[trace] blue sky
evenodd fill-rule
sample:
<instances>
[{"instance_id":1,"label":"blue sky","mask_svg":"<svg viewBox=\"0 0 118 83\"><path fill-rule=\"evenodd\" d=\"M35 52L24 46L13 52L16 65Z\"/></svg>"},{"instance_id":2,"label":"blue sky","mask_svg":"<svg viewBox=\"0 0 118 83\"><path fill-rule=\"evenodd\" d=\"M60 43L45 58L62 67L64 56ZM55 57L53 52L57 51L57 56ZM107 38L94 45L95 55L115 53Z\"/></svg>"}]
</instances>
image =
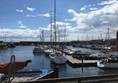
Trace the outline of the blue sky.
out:
<instances>
[{"instance_id":1,"label":"blue sky","mask_svg":"<svg viewBox=\"0 0 118 83\"><path fill-rule=\"evenodd\" d=\"M61 31L66 27L67 30L66 34L67 34L68 41L75 40L76 40L78 36L80 40L84 40L88 39L86 37L87 35L91 37L89 39L93 38L94 39L100 38L99 35L103 34L103 38L105 38L105 34L107 30L107 28L110 28L110 33L111 38L115 38L115 34L118 27L118 21L115 19L118 19L118 0L57 0L57 22L59 30ZM4 40L4 36L7 36L7 40L10 41L10 38L13 38L15 42L16 41L32 40L39 40L39 36L40 32L39 30L44 30L45 34L45 40L48 41L49 41L49 37L50 33L49 34L50 26L50 11L53 11L54 5L54 0L0 0L0 11L1 9L0 16L0 34L1 40ZM62 36L65 33L61 33ZM63 42L63 37L62 40Z\"/></svg>"}]
</instances>

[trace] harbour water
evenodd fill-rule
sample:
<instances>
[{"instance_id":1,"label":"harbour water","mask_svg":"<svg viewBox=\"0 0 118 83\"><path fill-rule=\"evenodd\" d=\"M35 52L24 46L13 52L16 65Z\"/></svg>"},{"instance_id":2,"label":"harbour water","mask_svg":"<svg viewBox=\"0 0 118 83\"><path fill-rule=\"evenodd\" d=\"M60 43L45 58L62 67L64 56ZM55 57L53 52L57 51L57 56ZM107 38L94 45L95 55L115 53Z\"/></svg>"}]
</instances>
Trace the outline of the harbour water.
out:
<instances>
[{"instance_id":1,"label":"harbour water","mask_svg":"<svg viewBox=\"0 0 118 83\"><path fill-rule=\"evenodd\" d=\"M12 55L15 55L16 59L16 61L19 61L31 59L32 61L32 63L30 63L22 70L26 70L28 71L33 70L48 69L48 70L52 69L54 65L50 62L50 57L49 59L48 55L42 54L33 54L33 51L32 53L34 46L17 46L14 48L9 48L5 50L0 50L0 62L9 62ZM112 69L107 70L103 70L98 68L99 67L79 67L79 66L75 68L70 65L67 63L64 65L60 65L58 66L59 70L59 77L71 77L75 76L73 77L86 76L93 76L97 75L110 74L116 74L118 73L117 69L111 70ZM96 52L98 51L87 50L88 51ZM85 51L86 50L87 49L80 49ZM78 49L77 47L76 49Z\"/></svg>"}]
</instances>

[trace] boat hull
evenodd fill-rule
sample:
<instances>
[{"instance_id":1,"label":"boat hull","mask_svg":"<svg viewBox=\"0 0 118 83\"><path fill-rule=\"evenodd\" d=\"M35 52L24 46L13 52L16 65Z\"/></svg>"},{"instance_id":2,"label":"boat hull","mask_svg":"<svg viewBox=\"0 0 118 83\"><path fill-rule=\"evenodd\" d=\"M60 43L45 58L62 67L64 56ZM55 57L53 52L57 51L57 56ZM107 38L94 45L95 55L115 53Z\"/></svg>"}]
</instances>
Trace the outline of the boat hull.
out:
<instances>
[{"instance_id":1,"label":"boat hull","mask_svg":"<svg viewBox=\"0 0 118 83\"><path fill-rule=\"evenodd\" d=\"M118 68L118 61L117 63L113 63L103 62L98 61L100 62L97 62L97 66L102 69L114 69Z\"/></svg>"},{"instance_id":2,"label":"boat hull","mask_svg":"<svg viewBox=\"0 0 118 83\"><path fill-rule=\"evenodd\" d=\"M50 53L49 58L50 56L50 61L58 65L65 64L67 62L66 58L62 55L57 55L59 56L55 55L51 55Z\"/></svg>"}]
</instances>

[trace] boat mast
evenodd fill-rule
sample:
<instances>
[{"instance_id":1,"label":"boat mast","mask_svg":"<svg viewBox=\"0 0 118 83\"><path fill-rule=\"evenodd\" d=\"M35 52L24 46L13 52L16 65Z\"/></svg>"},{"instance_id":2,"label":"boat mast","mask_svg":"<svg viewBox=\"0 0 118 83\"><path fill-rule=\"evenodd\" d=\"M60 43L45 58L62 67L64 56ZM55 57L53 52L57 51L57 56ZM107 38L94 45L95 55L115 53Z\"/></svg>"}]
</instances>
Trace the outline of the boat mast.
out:
<instances>
[{"instance_id":1,"label":"boat mast","mask_svg":"<svg viewBox=\"0 0 118 83\"><path fill-rule=\"evenodd\" d=\"M106 35L106 39L109 40L110 38L109 28L108 27Z\"/></svg>"},{"instance_id":2,"label":"boat mast","mask_svg":"<svg viewBox=\"0 0 118 83\"><path fill-rule=\"evenodd\" d=\"M41 30L40 28L39 31L40 35L39 33L40 38L40 42L42 42Z\"/></svg>"},{"instance_id":3,"label":"boat mast","mask_svg":"<svg viewBox=\"0 0 118 83\"><path fill-rule=\"evenodd\" d=\"M42 42L44 42L44 30L42 30Z\"/></svg>"},{"instance_id":4,"label":"boat mast","mask_svg":"<svg viewBox=\"0 0 118 83\"><path fill-rule=\"evenodd\" d=\"M64 42L66 42L66 27L65 25L64 32Z\"/></svg>"},{"instance_id":5,"label":"boat mast","mask_svg":"<svg viewBox=\"0 0 118 83\"><path fill-rule=\"evenodd\" d=\"M44 30L41 30L40 28L40 42L44 42Z\"/></svg>"},{"instance_id":6,"label":"boat mast","mask_svg":"<svg viewBox=\"0 0 118 83\"><path fill-rule=\"evenodd\" d=\"M58 30L58 42L60 42L60 30Z\"/></svg>"},{"instance_id":7,"label":"boat mast","mask_svg":"<svg viewBox=\"0 0 118 83\"><path fill-rule=\"evenodd\" d=\"M118 32L117 30L116 37L116 49L118 52Z\"/></svg>"},{"instance_id":8,"label":"boat mast","mask_svg":"<svg viewBox=\"0 0 118 83\"><path fill-rule=\"evenodd\" d=\"M56 44L57 39L56 26L56 0L54 0L54 41Z\"/></svg>"},{"instance_id":9,"label":"boat mast","mask_svg":"<svg viewBox=\"0 0 118 83\"><path fill-rule=\"evenodd\" d=\"M109 28L108 27L106 34L106 40L107 46L109 46L109 42L110 38Z\"/></svg>"},{"instance_id":10,"label":"boat mast","mask_svg":"<svg viewBox=\"0 0 118 83\"><path fill-rule=\"evenodd\" d=\"M50 23L50 41L52 44L52 10L50 16L51 16Z\"/></svg>"}]
</instances>

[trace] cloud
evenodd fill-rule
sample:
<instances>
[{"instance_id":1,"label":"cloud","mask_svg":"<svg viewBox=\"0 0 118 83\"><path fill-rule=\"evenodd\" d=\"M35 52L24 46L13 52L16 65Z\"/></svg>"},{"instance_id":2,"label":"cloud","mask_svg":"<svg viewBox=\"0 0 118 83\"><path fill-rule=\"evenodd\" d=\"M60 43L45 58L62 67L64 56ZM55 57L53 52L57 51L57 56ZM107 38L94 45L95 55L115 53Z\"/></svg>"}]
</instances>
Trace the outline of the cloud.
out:
<instances>
[{"instance_id":1,"label":"cloud","mask_svg":"<svg viewBox=\"0 0 118 83\"><path fill-rule=\"evenodd\" d=\"M39 28L34 30L22 27L24 26L24 25L22 21L19 21L17 22L20 26L19 25L20 29L12 29L4 28L0 29L0 37L4 38L4 35L6 35L2 33L9 33L7 36L7 41L10 41L12 36L14 42L15 41L40 41L40 30L44 30L45 36L45 40L48 41L50 40L50 24L46 27L39 27ZM64 38L63 39L64 29L66 26L68 33L70 29L72 32L71 28L72 30L72 28L69 23L60 22L56 22L57 26L57 29L61 31L60 35L61 33L61 37L60 38L62 42ZM51 24L54 25L54 23Z\"/></svg>"},{"instance_id":2,"label":"cloud","mask_svg":"<svg viewBox=\"0 0 118 83\"><path fill-rule=\"evenodd\" d=\"M75 11L73 9L70 9L68 10L68 13L72 14L72 15L77 16L79 14ZM77 18L75 17L72 18L73 18L68 20L68 21L76 21ZM67 20L67 19L66 19Z\"/></svg>"},{"instance_id":3,"label":"cloud","mask_svg":"<svg viewBox=\"0 0 118 83\"><path fill-rule=\"evenodd\" d=\"M20 26L18 27L23 28L27 28L27 26L26 26L21 22L23 21L17 21L17 22Z\"/></svg>"},{"instance_id":4,"label":"cloud","mask_svg":"<svg viewBox=\"0 0 118 83\"><path fill-rule=\"evenodd\" d=\"M91 11L96 10L99 8L90 8L90 10L93 10Z\"/></svg>"},{"instance_id":5,"label":"cloud","mask_svg":"<svg viewBox=\"0 0 118 83\"><path fill-rule=\"evenodd\" d=\"M26 15L26 17L37 17L34 15Z\"/></svg>"},{"instance_id":6,"label":"cloud","mask_svg":"<svg viewBox=\"0 0 118 83\"><path fill-rule=\"evenodd\" d=\"M74 16L72 17L74 18L68 20L71 21L76 22L77 26L73 28L74 30L72 31L78 31L80 33L84 33L88 34L86 33L92 34L94 33L99 34L101 33L105 35L107 28L111 28L111 33L116 33L112 31L115 31L118 26L117 23L118 25L118 19L117 21L118 17L118 1L115 1L117 2L107 5L104 6L100 9L95 10L85 13L79 13L74 10L75 9L69 9L68 12L69 13Z\"/></svg>"},{"instance_id":7,"label":"cloud","mask_svg":"<svg viewBox=\"0 0 118 83\"><path fill-rule=\"evenodd\" d=\"M99 9L95 8L97 9L92 8L93 5L90 6L92 11L88 11L83 13L78 12L73 9L69 9L68 12L72 17L73 18L65 19L67 21L71 21L68 23L60 22L56 22L57 26L57 29L59 29L61 33L61 41L63 41L64 28L66 28L67 32L67 40L69 41L73 40L77 40L77 35L79 35L79 39L85 40L87 35L92 39L93 36L93 39L98 39L98 37L101 33L103 38L107 37L106 36L106 34L108 27L110 30L110 36L111 38L115 38L116 31L118 30L118 1L114 2L116 3L109 4L105 3L105 5L100 6L100 8ZM45 40L48 41L49 41L50 37L50 24L46 27L39 27L38 29L34 30L28 29L27 26L24 25L23 21L19 21L17 22L19 25L20 29L0 29L0 36L4 37L3 31L6 32L11 32L8 34L8 38L10 37L14 37L15 40L19 41L38 41L40 40L39 37L40 34L39 29L44 30L45 34L46 32L45 37L46 37ZM45 14L39 14L32 16L34 15L26 15L27 17L42 16L47 17L51 16L47 13ZM76 24L75 26L70 25L73 23L77 23ZM54 23L51 24L54 25ZM109 1L111 0L106 0ZM102 3L105 1L101 2ZM15 34L17 35L14 35Z\"/></svg>"},{"instance_id":8,"label":"cloud","mask_svg":"<svg viewBox=\"0 0 118 83\"><path fill-rule=\"evenodd\" d=\"M23 13L23 10L16 9L17 12Z\"/></svg>"},{"instance_id":9,"label":"cloud","mask_svg":"<svg viewBox=\"0 0 118 83\"><path fill-rule=\"evenodd\" d=\"M88 7L86 6L82 7L80 10L82 11L86 9Z\"/></svg>"},{"instance_id":10,"label":"cloud","mask_svg":"<svg viewBox=\"0 0 118 83\"><path fill-rule=\"evenodd\" d=\"M101 25L102 24L108 24L110 22L108 21L102 21Z\"/></svg>"},{"instance_id":11,"label":"cloud","mask_svg":"<svg viewBox=\"0 0 118 83\"><path fill-rule=\"evenodd\" d=\"M49 17L50 17L50 14L48 13L44 13L46 14L37 14L37 16Z\"/></svg>"},{"instance_id":12,"label":"cloud","mask_svg":"<svg viewBox=\"0 0 118 83\"><path fill-rule=\"evenodd\" d=\"M32 12L36 9L34 8L27 7L27 10Z\"/></svg>"},{"instance_id":13,"label":"cloud","mask_svg":"<svg viewBox=\"0 0 118 83\"><path fill-rule=\"evenodd\" d=\"M105 1L104 1L100 3L97 4L99 5L108 5L113 4L118 1L118 0L107 0Z\"/></svg>"},{"instance_id":14,"label":"cloud","mask_svg":"<svg viewBox=\"0 0 118 83\"><path fill-rule=\"evenodd\" d=\"M25 29L14 29L2 28L4 29L0 29L0 34L1 40L2 38L4 42L4 37L6 33L7 35L7 41L11 41L11 37L13 41L39 41L39 30L35 29L37 30ZM15 35L14 36L14 34L15 34Z\"/></svg>"}]
</instances>

